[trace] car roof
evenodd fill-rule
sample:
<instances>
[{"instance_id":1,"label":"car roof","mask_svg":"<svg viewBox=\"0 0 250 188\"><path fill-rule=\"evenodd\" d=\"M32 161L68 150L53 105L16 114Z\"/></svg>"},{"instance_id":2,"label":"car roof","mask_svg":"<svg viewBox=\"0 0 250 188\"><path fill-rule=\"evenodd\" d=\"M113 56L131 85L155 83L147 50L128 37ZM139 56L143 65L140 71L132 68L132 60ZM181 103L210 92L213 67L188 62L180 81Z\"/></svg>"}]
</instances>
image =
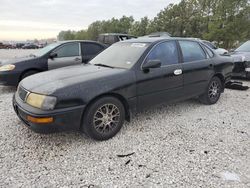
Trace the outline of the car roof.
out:
<instances>
[{"instance_id":1,"label":"car roof","mask_svg":"<svg viewBox=\"0 0 250 188\"><path fill-rule=\"evenodd\" d=\"M134 36L132 35L121 33L102 33L104 34L100 34L100 36L106 36L110 35L117 36Z\"/></svg>"},{"instance_id":2,"label":"car roof","mask_svg":"<svg viewBox=\"0 0 250 188\"><path fill-rule=\"evenodd\" d=\"M73 42L86 42L97 43L101 44L100 43L95 41L89 40L69 40L65 41L57 41L57 43L61 43L61 44Z\"/></svg>"},{"instance_id":3,"label":"car roof","mask_svg":"<svg viewBox=\"0 0 250 188\"><path fill-rule=\"evenodd\" d=\"M174 37L167 37L169 38L165 37L139 37L139 38L127 40L125 41L120 41L123 43L153 43L162 41L181 40L192 41L197 42L197 41L199 42L198 40L191 38Z\"/></svg>"}]
</instances>

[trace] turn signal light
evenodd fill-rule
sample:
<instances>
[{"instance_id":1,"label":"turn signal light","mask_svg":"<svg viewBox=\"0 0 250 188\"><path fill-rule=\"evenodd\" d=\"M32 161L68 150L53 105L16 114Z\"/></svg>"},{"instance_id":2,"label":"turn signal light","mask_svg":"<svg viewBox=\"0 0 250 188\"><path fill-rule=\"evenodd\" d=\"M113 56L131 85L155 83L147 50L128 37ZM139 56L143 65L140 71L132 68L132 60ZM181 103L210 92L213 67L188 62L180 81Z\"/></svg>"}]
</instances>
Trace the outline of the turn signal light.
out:
<instances>
[{"instance_id":1,"label":"turn signal light","mask_svg":"<svg viewBox=\"0 0 250 188\"><path fill-rule=\"evenodd\" d=\"M45 118L36 118L31 116L27 116L27 120L33 123L44 124L52 123L54 121L53 117Z\"/></svg>"}]
</instances>

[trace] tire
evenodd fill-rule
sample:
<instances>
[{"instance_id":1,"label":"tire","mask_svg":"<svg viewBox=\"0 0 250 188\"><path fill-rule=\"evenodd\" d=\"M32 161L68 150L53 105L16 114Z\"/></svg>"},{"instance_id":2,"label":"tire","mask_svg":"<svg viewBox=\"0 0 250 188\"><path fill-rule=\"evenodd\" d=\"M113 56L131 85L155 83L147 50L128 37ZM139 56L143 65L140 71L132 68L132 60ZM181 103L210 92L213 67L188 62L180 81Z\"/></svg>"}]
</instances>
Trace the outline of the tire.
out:
<instances>
[{"instance_id":1,"label":"tire","mask_svg":"<svg viewBox=\"0 0 250 188\"><path fill-rule=\"evenodd\" d=\"M223 88L221 80L217 77L213 77L210 81L207 88L206 87L206 92L202 95L199 97L200 102L207 105L212 105L216 103L219 99L221 95Z\"/></svg>"},{"instance_id":2,"label":"tire","mask_svg":"<svg viewBox=\"0 0 250 188\"><path fill-rule=\"evenodd\" d=\"M39 72L37 71L28 71L24 73L21 77L20 81L27 77L28 77L37 73Z\"/></svg>"},{"instance_id":3,"label":"tire","mask_svg":"<svg viewBox=\"0 0 250 188\"><path fill-rule=\"evenodd\" d=\"M249 81L250 79L250 72L247 72L246 75L246 77Z\"/></svg>"},{"instance_id":4,"label":"tire","mask_svg":"<svg viewBox=\"0 0 250 188\"><path fill-rule=\"evenodd\" d=\"M119 132L123 125L125 120L125 111L124 106L121 102L121 101L116 98L112 97L104 97L95 101L88 107L87 108L83 118L83 124L81 129L86 135L95 140L102 141L107 140L113 137Z\"/></svg>"}]
</instances>

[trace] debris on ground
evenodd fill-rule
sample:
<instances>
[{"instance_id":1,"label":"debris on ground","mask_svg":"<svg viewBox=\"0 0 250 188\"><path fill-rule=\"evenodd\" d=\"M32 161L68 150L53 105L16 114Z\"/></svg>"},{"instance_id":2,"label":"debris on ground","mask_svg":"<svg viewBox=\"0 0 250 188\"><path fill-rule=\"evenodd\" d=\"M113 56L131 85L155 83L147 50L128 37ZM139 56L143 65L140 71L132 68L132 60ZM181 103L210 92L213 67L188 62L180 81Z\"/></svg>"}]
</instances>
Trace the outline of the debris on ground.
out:
<instances>
[{"instance_id":1,"label":"debris on ground","mask_svg":"<svg viewBox=\"0 0 250 188\"><path fill-rule=\"evenodd\" d=\"M135 152L132 153L124 155L117 155L117 157L122 158L131 156L135 154Z\"/></svg>"},{"instance_id":2,"label":"debris on ground","mask_svg":"<svg viewBox=\"0 0 250 188\"><path fill-rule=\"evenodd\" d=\"M235 81L231 81L227 83L225 87L228 89L239 90L245 91L249 89L249 87L247 86L243 86L243 82Z\"/></svg>"}]
</instances>

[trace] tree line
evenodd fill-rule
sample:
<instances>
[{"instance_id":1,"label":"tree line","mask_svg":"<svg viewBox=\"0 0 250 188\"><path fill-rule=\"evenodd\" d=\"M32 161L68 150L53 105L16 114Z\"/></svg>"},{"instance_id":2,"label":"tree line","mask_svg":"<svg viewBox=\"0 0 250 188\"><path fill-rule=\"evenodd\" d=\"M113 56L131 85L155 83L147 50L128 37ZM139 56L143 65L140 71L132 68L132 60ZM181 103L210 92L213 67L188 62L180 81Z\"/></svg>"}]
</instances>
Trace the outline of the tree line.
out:
<instances>
[{"instance_id":1,"label":"tree line","mask_svg":"<svg viewBox=\"0 0 250 188\"><path fill-rule=\"evenodd\" d=\"M134 20L133 16L123 16L121 19L113 18L109 20L96 21L89 25L87 29L79 31L61 31L58 36L58 40L76 40L80 39L85 40L87 39L92 40L96 40L99 34L104 33L125 33L137 36L143 36L155 32L166 31L174 36L183 37L195 37L217 42L220 46L228 49L234 47L238 42L242 42L250 39L250 0L182 0L179 4L169 4L165 9L159 12L155 18L151 19L144 17L137 21Z\"/></svg>"}]
</instances>

